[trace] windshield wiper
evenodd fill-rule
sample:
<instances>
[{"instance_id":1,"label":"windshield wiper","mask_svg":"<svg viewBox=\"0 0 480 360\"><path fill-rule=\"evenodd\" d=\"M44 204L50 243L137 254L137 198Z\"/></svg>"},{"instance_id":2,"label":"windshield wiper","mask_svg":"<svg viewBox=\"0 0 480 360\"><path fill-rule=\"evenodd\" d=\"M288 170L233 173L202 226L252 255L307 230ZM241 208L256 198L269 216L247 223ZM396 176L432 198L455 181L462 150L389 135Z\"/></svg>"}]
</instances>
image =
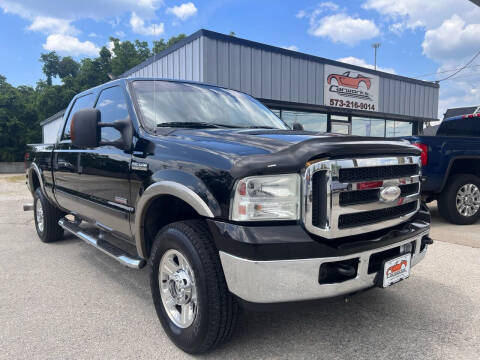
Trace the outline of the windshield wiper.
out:
<instances>
[{"instance_id":1,"label":"windshield wiper","mask_svg":"<svg viewBox=\"0 0 480 360\"><path fill-rule=\"evenodd\" d=\"M237 128L236 126L207 122L165 122L167 123L163 123L157 124L157 127L166 127L187 128Z\"/></svg>"},{"instance_id":2,"label":"windshield wiper","mask_svg":"<svg viewBox=\"0 0 480 360\"><path fill-rule=\"evenodd\" d=\"M247 126L242 128L255 129L272 129L281 130L281 129L269 126Z\"/></svg>"}]
</instances>

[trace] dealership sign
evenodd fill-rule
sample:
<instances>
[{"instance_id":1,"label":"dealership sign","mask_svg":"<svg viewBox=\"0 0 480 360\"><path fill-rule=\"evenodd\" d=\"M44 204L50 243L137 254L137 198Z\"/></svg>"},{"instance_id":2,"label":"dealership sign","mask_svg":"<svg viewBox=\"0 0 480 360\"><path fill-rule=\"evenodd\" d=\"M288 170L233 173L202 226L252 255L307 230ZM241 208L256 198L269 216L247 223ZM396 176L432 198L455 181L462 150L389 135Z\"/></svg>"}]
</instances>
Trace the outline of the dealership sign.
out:
<instances>
[{"instance_id":1,"label":"dealership sign","mask_svg":"<svg viewBox=\"0 0 480 360\"><path fill-rule=\"evenodd\" d=\"M378 111L379 83L379 77L371 74L325 64L324 67L324 104L328 106L359 110L374 111Z\"/></svg>"}]
</instances>

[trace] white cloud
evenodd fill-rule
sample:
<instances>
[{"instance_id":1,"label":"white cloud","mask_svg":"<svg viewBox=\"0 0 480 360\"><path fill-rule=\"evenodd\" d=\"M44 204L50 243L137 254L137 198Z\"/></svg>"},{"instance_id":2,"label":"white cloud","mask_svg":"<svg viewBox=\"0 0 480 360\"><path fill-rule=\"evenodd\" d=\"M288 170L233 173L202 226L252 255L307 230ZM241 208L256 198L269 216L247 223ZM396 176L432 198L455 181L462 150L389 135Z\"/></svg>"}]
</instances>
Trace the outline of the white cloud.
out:
<instances>
[{"instance_id":1,"label":"white cloud","mask_svg":"<svg viewBox=\"0 0 480 360\"><path fill-rule=\"evenodd\" d=\"M134 11L140 16L145 19L152 19L155 15L155 11L163 5L164 0L95 0L95 2L75 1L41 0L22 0L21 2L17 0L0 0L0 8L9 13L15 14L27 19L32 19L38 16L48 16L58 18L75 20L85 18L89 18L98 20L117 16Z\"/></svg>"},{"instance_id":2,"label":"white cloud","mask_svg":"<svg viewBox=\"0 0 480 360\"><path fill-rule=\"evenodd\" d=\"M446 20L437 28L426 31L423 43L422 42L423 53L430 58L444 64L449 63L453 63L458 64L459 61L465 61L473 56L476 51L478 51L480 36L480 24L471 24L467 25L463 19L457 15L453 15L451 18Z\"/></svg>"},{"instance_id":3,"label":"white cloud","mask_svg":"<svg viewBox=\"0 0 480 360\"><path fill-rule=\"evenodd\" d=\"M168 14L172 14L174 15L181 20L185 20L190 17L195 15L197 13L197 9L194 4L195 3L189 2L188 3L184 3L178 6L174 6L167 9L166 12Z\"/></svg>"},{"instance_id":4,"label":"white cloud","mask_svg":"<svg viewBox=\"0 0 480 360\"><path fill-rule=\"evenodd\" d=\"M457 79L441 82L440 90L439 111L439 116L442 117L446 110L450 108L469 106L480 106L480 78L477 70L469 70L461 73L462 75L459 74Z\"/></svg>"},{"instance_id":5,"label":"white cloud","mask_svg":"<svg viewBox=\"0 0 480 360\"><path fill-rule=\"evenodd\" d=\"M326 1L328 2L323 2L319 4L319 8L324 9L330 10L333 11L337 11L339 8L340 7L336 4L330 1Z\"/></svg>"},{"instance_id":6,"label":"white cloud","mask_svg":"<svg viewBox=\"0 0 480 360\"><path fill-rule=\"evenodd\" d=\"M459 14L466 19L470 21L477 21L480 14L480 8L469 1L465 0L462 1L456 0L368 0L362 5L366 9L372 9L377 11L381 14L397 20L403 21L406 27L413 29L420 27L428 29L439 26L444 20L452 16L452 14Z\"/></svg>"},{"instance_id":7,"label":"white cloud","mask_svg":"<svg viewBox=\"0 0 480 360\"><path fill-rule=\"evenodd\" d=\"M399 23L394 23L389 26L389 30L395 34L399 36L404 32L405 28L405 24L401 22L397 22Z\"/></svg>"},{"instance_id":8,"label":"white cloud","mask_svg":"<svg viewBox=\"0 0 480 360\"><path fill-rule=\"evenodd\" d=\"M309 31L312 35L316 36L329 38L331 41L344 43L348 45L354 45L360 41L373 38L379 35L380 31L374 22L370 20L358 18L354 18L344 14L336 14L321 18L321 19L312 23Z\"/></svg>"},{"instance_id":9,"label":"white cloud","mask_svg":"<svg viewBox=\"0 0 480 360\"><path fill-rule=\"evenodd\" d=\"M438 63L438 74L428 77L432 79L441 79L453 73L452 69L457 69L470 60L478 49L480 35L480 7L474 5L471 1L445 0L426 1L422 0L366 0L362 7L366 9L376 10L385 17L386 23L390 22L389 30L399 35L404 29L425 30L422 46L423 54ZM439 116L443 115L447 108L476 105L480 103L480 76L478 72L478 67L465 69L457 75L446 81L440 83ZM476 65L480 64L478 59Z\"/></svg>"},{"instance_id":10,"label":"white cloud","mask_svg":"<svg viewBox=\"0 0 480 360\"><path fill-rule=\"evenodd\" d=\"M149 36L156 36L160 35L164 33L164 23L146 25L144 20L140 17L133 11L130 20L130 24L133 32L144 35Z\"/></svg>"},{"instance_id":11,"label":"white cloud","mask_svg":"<svg viewBox=\"0 0 480 360\"><path fill-rule=\"evenodd\" d=\"M106 45L107 48L110 52L113 58L115 55L113 51L114 47L114 43L113 41L109 41Z\"/></svg>"},{"instance_id":12,"label":"white cloud","mask_svg":"<svg viewBox=\"0 0 480 360\"><path fill-rule=\"evenodd\" d=\"M351 56L347 57L346 57L338 59L336 60L338 61L349 64L367 68L370 69L374 69L374 65L370 64L369 64L363 59L358 58ZM377 70L394 74L395 70L392 68L386 68L377 66Z\"/></svg>"},{"instance_id":13,"label":"white cloud","mask_svg":"<svg viewBox=\"0 0 480 360\"><path fill-rule=\"evenodd\" d=\"M51 17L38 16L33 19L31 24L28 28L28 30L42 32L48 34L57 33L75 35L79 35L80 31L70 24L72 22L69 20Z\"/></svg>"},{"instance_id":14,"label":"white cloud","mask_svg":"<svg viewBox=\"0 0 480 360\"><path fill-rule=\"evenodd\" d=\"M295 16L300 19L301 19L308 16L308 12L305 10L299 10Z\"/></svg>"},{"instance_id":15,"label":"white cloud","mask_svg":"<svg viewBox=\"0 0 480 360\"><path fill-rule=\"evenodd\" d=\"M97 56L100 50L93 42L87 41L82 42L77 38L69 35L59 34L53 34L48 36L45 44L43 44L43 48L49 51L56 51L61 54L68 55L78 56L82 55L93 56Z\"/></svg>"},{"instance_id":16,"label":"white cloud","mask_svg":"<svg viewBox=\"0 0 480 360\"><path fill-rule=\"evenodd\" d=\"M301 19L304 18L308 17L312 19L313 18L314 18L320 14L325 11L336 11L340 8L339 7L338 5L330 1L326 1L328 2L323 2L319 4L312 10L312 8L299 10L296 15L296 17Z\"/></svg>"},{"instance_id":17,"label":"white cloud","mask_svg":"<svg viewBox=\"0 0 480 360\"><path fill-rule=\"evenodd\" d=\"M163 0L97 0L87 4L83 1L33 0L0 0L0 9L6 13L15 14L31 22L27 29L44 33L48 35L43 47L50 51L55 50L61 53L75 56L86 55L94 56L98 55L99 48L92 41L81 41L77 37L81 32L72 25L76 21L83 19L104 20L113 21L112 26L120 23L120 16L126 13L135 13L134 22L137 32L144 35L159 34L164 32L163 24L153 26L144 24L155 17L155 12L164 4ZM90 33L90 38L95 38L96 33ZM117 36L122 35L118 32Z\"/></svg>"},{"instance_id":18,"label":"white cloud","mask_svg":"<svg viewBox=\"0 0 480 360\"><path fill-rule=\"evenodd\" d=\"M101 37L99 35L94 32L90 32L88 36L94 38L96 38Z\"/></svg>"},{"instance_id":19,"label":"white cloud","mask_svg":"<svg viewBox=\"0 0 480 360\"><path fill-rule=\"evenodd\" d=\"M114 34L116 34L114 35L120 38L122 38L126 36L125 32L120 30L116 31L115 32Z\"/></svg>"},{"instance_id":20,"label":"white cloud","mask_svg":"<svg viewBox=\"0 0 480 360\"><path fill-rule=\"evenodd\" d=\"M298 46L294 45L291 45L287 46L280 46L283 48L288 50L297 51L299 50Z\"/></svg>"}]
</instances>

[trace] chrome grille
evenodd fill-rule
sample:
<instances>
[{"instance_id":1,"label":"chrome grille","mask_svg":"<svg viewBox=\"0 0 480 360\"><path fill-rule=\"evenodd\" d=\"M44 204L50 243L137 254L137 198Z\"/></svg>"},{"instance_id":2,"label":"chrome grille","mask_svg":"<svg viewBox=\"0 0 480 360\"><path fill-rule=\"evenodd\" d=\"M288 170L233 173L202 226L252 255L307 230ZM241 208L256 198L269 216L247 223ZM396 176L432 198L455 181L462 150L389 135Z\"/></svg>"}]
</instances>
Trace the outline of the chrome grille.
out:
<instances>
[{"instance_id":1,"label":"chrome grille","mask_svg":"<svg viewBox=\"0 0 480 360\"><path fill-rule=\"evenodd\" d=\"M334 238L353 235L393 226L405 221L417 211L420 205L420 172L421 167L420 156L400 156L396 157L362 158L354 159L322 160L311 163L305 170L303 174L303 190L302 211L303 221L307 230L312 233L327 238ZM400 190L400 197L390 202L384 201L380 195L383 188L397 186Z\"/></svg>"},{"instance_id":2,"label":"chrome grille","mask_svg":"<svg viewBox=\"0 0 480 360\"><path fill-rule=\"evenodd\" d=\"M344 182L365 181L381 179L387 179L398 178L412 175L418 173L419 167L417 164L408 164L410 165L387 166L378 166L359 168L345 168L339 169L339 181Z\"/></svg>"},{"instance_id":3,"label":"chrome grille","mask_svg":"<svg viewBox=\"0 0 480 360\"><path fill-rule=\"evenodd\" d=\"M376 210L347 214L340 215L338 225L340 229L349 228L364 225L372 224L378 222L378 219L387 220L393 219L397 217L406 215L416 210L416 203L410 202L399 206Z\"/></svg>"},{"instance_id":4,"label":"chrome grille","mask_svg":"<svg viewBox=\"0 0 480 360\"><path fill-rule=\"evenodd\" d=\"M373 202L380 200L380 188L375 188L377 189L372 189L352 191L342 192L339 194L340 198L339 201L341 206L352 205ZM411 184L403 185L399 185L401 192L400 198L401 197L418 194L419 190L419 183L413 183Z\"/></svg>"}]
</instances>

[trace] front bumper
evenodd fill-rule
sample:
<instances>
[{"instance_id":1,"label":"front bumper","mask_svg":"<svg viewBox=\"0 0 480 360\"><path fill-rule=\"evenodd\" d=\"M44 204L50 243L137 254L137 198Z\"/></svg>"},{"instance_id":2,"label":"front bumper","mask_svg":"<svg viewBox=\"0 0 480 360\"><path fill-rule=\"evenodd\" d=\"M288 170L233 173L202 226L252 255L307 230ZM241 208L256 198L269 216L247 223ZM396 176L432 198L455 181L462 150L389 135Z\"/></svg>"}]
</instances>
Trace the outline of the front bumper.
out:
<instances>
[{"instance_id":1,"label":"front bumper","mask_svg":"<svg viewBox=\"0 0 480 360\"><path fill-rule=\"evenodd\" d=\"M422 238L429 235L427 230L394 244L346 256L287 260L260 261L245 259L220 251L220 256L228 287L231 292L243 300L254 303L272 303L319 299L348 294L375 286L378 272L369 273L369 262L372 255L402 246L409 243L415 242L411 265L414 266L424 258L427 249L426 245L422 246ZM319 270L322 264L328 262L336 262L351 259L358 259L357 276L352 279L336 283L319 284Z\"/></svg>"}]
</instances>

